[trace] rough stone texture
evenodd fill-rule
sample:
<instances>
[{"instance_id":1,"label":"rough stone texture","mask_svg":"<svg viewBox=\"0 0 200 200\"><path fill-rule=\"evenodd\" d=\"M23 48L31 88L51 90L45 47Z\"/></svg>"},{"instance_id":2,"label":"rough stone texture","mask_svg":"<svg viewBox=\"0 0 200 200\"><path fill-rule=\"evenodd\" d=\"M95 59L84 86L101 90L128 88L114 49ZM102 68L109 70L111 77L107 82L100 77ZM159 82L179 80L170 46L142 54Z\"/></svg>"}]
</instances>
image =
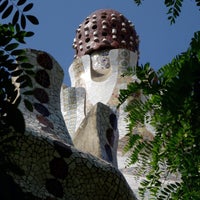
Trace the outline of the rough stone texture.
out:
<instances>
[{"instance_id":1,"label":"rough stone texture","mask_svg":"<svg viewBox=\"0 0 200 200\"><path fill-rule=\"evenodd\" d=\"M117 156L118 134L118 130L116 125L117 121L116 115L113 112L109 107L101 103L97 103L90 111L82 122L74 137L73 142L76 148L85 152L88 152L95 156L103 159L111 163L115 166L117 167Z\"/></svg>"},{"instance_id":2,"label":"rough stone texture","mask_svg":"<svg viewBox=\"0 0 200 200\"><path fill-rule=\"evenodd\" d=\"M105 104L116 105L119 103L117 98L119 94L119 90L126 88L128 82L132 81L132 79L128 79L120 76L126 71L126 69L130 67L134 68L137 62L137 56L138 56L137 52L132 52L128 50L122 49L114 49L112 50L98 51L91 55L85 55L80 58L75 59L69 69L70 79L71 77L71 83L72 87L77 87L75 88L81 87L85 88L86 92L86 100L87 98L86 107L88 103L94 105L98 102L101 102Z\"/></svg>"},{"instance_id":3,"label":"rough stone texture","mask_svg":"<svg viewBox=\"0 0 200 200\"><path fill-rule=\"evenodd\" d=\"M33 84L33 89L28 88L24 91L33 90L33 95L23 95L24 89L20 89L20 94L21 92L22 97L30 101L34 108L33 112L29 112L25 107L23 100L21 102L19 108L23 113L26 125L26 130L32 134L38 137L43 136L48 138L60 140L69 144L73 144L71 138L67 130L63 116L61 112L60 98L60 94L61 86L64 74L62 69L56 61L48 54L44 52L30 49L27 49L27 56L30 61L34 66L33 71L37 74L34 76L30 76ZM45 66L44 62L45 62L44 58L48 59L47 60L47 64ZM39 63L42 63L42 67Z\"/></svg>"},{"instance_id":4,"label":"rough stone texture","mask_svg":"<svg viewBox=\"0 0 200 200\"><path fill-rule=\"evenodd\" d=\"M119 103L118 98L121 89L125 89L128 83L132 82L134 79L131 77L122 77L121 75L126 72L127 68L131 67L135 70L134 68L137 62L138 54L137 52L133 52L126 49L113 49L111 50L107 50L97 51L89 55L85 55L80 58L76 58L70 66L69 71L72 87L77 89L81 87L85 89L85 102L82 101L83 109L85 113L83 114L83 111L79 110L79 112L73 112L77 114L76 119L83 119L84 114L88 113L93 106L97 103L100 102L108 106L115 111L118 104ZM123 137L127 132L126 128L126 124L124 120L126 116L124 109L125 104L118 109L117 117L119 118L118 122L118 126L120 137ZM76 96L76 100L81 97ZM69 106L69 104L66 105Z\"/></svg>"},{"instance_id":5,"label":"rough stone texture","mask_svg":"<svg viewBox=\"0 0 200 200\"><path fill-rule=\"evenodd\" d=\"M85 117L86 113L85 112L85 103L86 99L85 95L85 89L80 87L78 88L71 87L67 87L64 85L62 85L61 92L61 110L68 129L70 135L72 139L73 140L75 132L76 132L80 125L82 121Z\"/></svg>"},{"instance_id":6,"label":"rough stone texture","mask_svg":"<svg viewBox=\"0 0 200 200\"><path fill-rule=\"evenodd\" d=\"M39 88L45 91L48 96L48 102L45 94L42 100L38 97L41 91L36 95L22 96L22 101L20 105L20 109L25 117L26 129L25 134L20 134L12 130L8 132L2 140L4 141L0 147L1 152L7 155L7 159L12 161L15 167L9 174L14 183L18 187L22 193L23 199L64 200L64 199L75 200L79 199L84 200L98 200L107 199L132 200L136 199L132 191L126 181L121 172L111 164L88 153L81 152L74 147L64 122L60 108L60 90L62 81L63 73L59 65L50 55L46 56L46 53L34 50L27 50L27 54L31 62L34 66L34 70L37 74L38 71L45 70L41 77L32 77L34 88ZM23 98L27 98L34 106L34 111L31 112L26 109L23 103ZM49 56L52 61L52 67L41 61L40 55L43 54L42 59L46 58L49 64ZM106 135L109 145L113 145L109 131ZM111 129L115 127L112 116L109 122ZM21 94L31 88L18 90ZM8 144L15 148L7 151ZM107 154L111 155L107 146L106 147Z\"/></svg>"},{"instance_id":7,"label":"rough stone texture","mask_svg":"<svg viewBox=\"0 0 200 200\"><path fill-rule=\"evenodd\" d=\"M15 131L6 136L7 138L15 136L15 140L11 140L10 144L18 150L10 153L10 158L12 158L12 162L16 164L23 173L19 175L14 173L10 173L14 180L24 193L29 193L36 197L34 199L65 199L74 200L79 199L83 200L94 199L100 200L121 199L128 200L135 199L131 189L129 187L120 171L112 166L112 165L89 154L84 153L67 144L65 144L55 140L49 141L45 138L32 135L18 135Z\"/></svg>"}]
</instances>

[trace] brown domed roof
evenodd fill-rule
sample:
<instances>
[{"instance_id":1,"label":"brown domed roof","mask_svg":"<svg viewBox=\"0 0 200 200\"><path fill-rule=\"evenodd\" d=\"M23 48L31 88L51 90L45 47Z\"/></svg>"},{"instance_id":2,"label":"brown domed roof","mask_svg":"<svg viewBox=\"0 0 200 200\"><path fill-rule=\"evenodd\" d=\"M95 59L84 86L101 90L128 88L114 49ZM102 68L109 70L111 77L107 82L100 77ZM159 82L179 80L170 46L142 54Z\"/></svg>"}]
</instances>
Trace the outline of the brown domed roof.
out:
<instances>
[{"instance_id":1,"label":"brown domed roof","mask_svg":"<svg viewBox=\"0 0 200 200\"><path fill-rule=\"evenodd\" d=\"M109 49L117 49L121 48L126 49L133 51L138 51L139 42L138 37L134 28L134 25L128 20L120 13L114 10L110 9L102 9L94 12L86 18L76 31L76 36L74 40L73 46L76 51L76 56L80 57L86 54L91 54L94 50Z\"/></svg>"}]
</instances>

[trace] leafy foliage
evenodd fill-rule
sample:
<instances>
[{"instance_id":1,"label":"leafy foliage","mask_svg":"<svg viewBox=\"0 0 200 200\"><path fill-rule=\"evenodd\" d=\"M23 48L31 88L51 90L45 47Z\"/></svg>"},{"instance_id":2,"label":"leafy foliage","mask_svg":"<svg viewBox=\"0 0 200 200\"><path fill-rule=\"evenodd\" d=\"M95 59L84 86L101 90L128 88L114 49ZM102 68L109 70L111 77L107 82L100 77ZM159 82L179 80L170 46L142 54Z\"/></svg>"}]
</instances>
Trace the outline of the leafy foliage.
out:
<instances>
[{"instance_id":1,"label":"leafy foliage","mask_svg":"<svg viewBox=\"0 0 200 200\"><path fill-rule=\"evenodd\" d=\"M7 22L12 15L11 22L5 23L0 23L0 178L0 182L1 186L5 183L4 191L1 190L1 198L6 199L10 199L9 190L14 189L12 179L7 173L8 171L17 174L23 174L23 170L19 169L19 167L10 159L9 155L11 151L16 151L15 147L11 145L13 140L16 140L17 134L14 135L10 134L14 131L18 133L24 133L25 129L25 124L23 115L18 108L18 106L21 100L21 95L18 94L18 90L17 86L13 82L13 78L17 78L15 82L17 82L20 88L28 87L32 87L32 84L30 76L30 72L33 67L28 61L24 50L20 49L20 44L25 43L25 39L34 35L34 33L30 31L25 31L26 25L26 18L33 24L38 24L37 18L28 14L26 14L33 6L32 2L26 5L26 0L11 1L5 0L0 2L0 14L1 18ZM24 101L26 107L30 108L30 102L25 98ZM19 7L24 7L20 11ZM17 187L16 183L15 187ZM23 194L21 191L21 195Z\"/></svg>"},{"instance_id":2,"label":"leafy foliage","mask_svg":"<svg viewBox=\"0 0 200 200\"><path fill-rule=\"evenodd\" d=\"M119 99L121 103L129 99L130 102L126 109L128 113L129 127L130 140L126 150L134 149L128 164L138 163L138 175L146 172L146 178L141 184L140 191L141 198L145 196L145 192L149 191L153 199L198 199L200 195L200 131L199 127L200 121L200 67L200 32L196 32L193 37L189 49L185 52L175 57L172 62L160 69L157 73L153 71L149 64L142 66L137 66L136 71L137 81L129 84L126 90L122 90ZM145 126L145 122L149 123L155 128L156 132L154 139L151 141L145 141L141 135L137 134L133 134L133 129L138 126ZM172 174L180 174L181 179L173 183L163 184L165 178ZM134 97L134 93L141 92L146 97L145 101Z\"/></svg>"},{"instance_id":3,"label":"leafy foliage","mask_svg":"<svg viewBox=\"0 0 200 200\"><path fill-rule=\"evenodd\" d=\"M33 8L33 3L26 3L26 0L20 0L16 1L12 0L5 0L0 2L0 17L8 23L0 24L0 126L2 130L8 126L14 126L15 130L20 132L24 132L25 127L23 117L19 110L18 111L18 106L21 100L21 96L18 93L16 85L13 82L12 78L16 76L16 83L18 83L20 88L28 87L32 87L32 84L30 76L30 72L35 73L31 70L33 67L28 61L25 55L25 51L22 49L20 49L20 44L25 43L25 39L34 35L34 33L30 31L25 30L27 24L27 20L33 24L37 24L39 23L36 17L27 13ZM25 105L30 105L27 99ZM7 22L10 18L12 22ZM20 116L22 117L17 117L17 115Z\"/></svg>"},{"instance_id":4,"label":"leafy foliage","mask_svg":"<svg viewBox=\"0 0 200 200\"><path fill-rule=\"evenodd\" d=\"M168 18L171 24L174 24L177 17L180 15L183 2L183 0L165 0L164 3L167 8L168 8L168 13L167 11L168 17ZM138 6L142 4L142 0L134 0L134 1ZM197 7L200 7L200 0L195 0Z\"/></svg>"},{"instance_id":5,"label":"leafy foliage","mask_svg":"<svg viewBox=\"0 0 200 200\"><path fill-rule=\"evenodd\" d=\"M4 19L12 15L12 24L15 25L18 23L20 24L23 29L25 29L26 28L27 20L33 24L37 25L39 22L37 18L35 16L27 14L27 12L31 10L33 6L33 3L28 3L27 5L25 0L17 1L17 3L13 0L5 0L1 3L0 8L1 18Z\"/></svg>"}]
</instances>

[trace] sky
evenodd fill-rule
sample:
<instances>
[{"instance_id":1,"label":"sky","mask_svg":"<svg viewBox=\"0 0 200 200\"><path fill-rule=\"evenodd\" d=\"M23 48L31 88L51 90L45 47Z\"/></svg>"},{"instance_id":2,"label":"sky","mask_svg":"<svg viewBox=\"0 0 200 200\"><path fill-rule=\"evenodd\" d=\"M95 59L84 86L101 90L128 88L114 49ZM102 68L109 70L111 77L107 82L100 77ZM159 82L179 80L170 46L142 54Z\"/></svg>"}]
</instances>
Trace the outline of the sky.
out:
<instances>
[{"instance_id":1,"label":"sky","mask_svg":"<svg viewBox=\"0 0 200 200\"><path fill-rule=\"evenodd\" d=\"M31 48L44 51L51 54L56 59L63 69L65 74L63 82L69 86L71 85L68 70L69 67L73 61L75 51L72 47L73 40L75 36L75 32L79 25L83 22L86 17L96 10L107 8L116 10L121 13L134 24L137 33L140 39L140 44L139 48L140 52L140 57L139 64L144 64L148 61L154 69L157 70L162 66L170 62L174 57L182 52L186 51L188 47L194 32L200 29L200 13L193 0L185 0L180 17L176 21L175 25L170 25L170 23L167 19L167 9L164 4L164 0L145 0L142 5L138 7L133 0L71 0L59 0L55 1L51 0L35 0L33 9L29 12L38 18L40 23L36 26L33 25L29 26L29 30L33 31L36 35L27 40L26 48Z\"/></svg>"}]
</instances>

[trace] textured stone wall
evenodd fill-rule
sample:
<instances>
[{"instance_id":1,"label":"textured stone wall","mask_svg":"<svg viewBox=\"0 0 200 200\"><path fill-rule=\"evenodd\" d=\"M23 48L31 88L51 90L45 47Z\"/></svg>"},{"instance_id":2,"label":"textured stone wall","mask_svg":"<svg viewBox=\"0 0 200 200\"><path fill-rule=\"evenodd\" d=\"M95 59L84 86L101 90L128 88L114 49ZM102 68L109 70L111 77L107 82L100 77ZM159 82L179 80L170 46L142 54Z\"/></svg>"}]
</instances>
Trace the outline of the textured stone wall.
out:
<instances>
[{"instance_id":1,"label":"textured stone wall","mask_svg":"<svg viewBox=\"0 0 200 200\"><path fill-rule=\"evenodd\" d=\"M133 193L122 174L118 169L108 162L95 156L90 153L83 152L74 147L70 136L68 132L61 112L60 99L60 90L62 82L63 72L57 62L48 54L44 52L28 49L27 54L30 61L34 66L34 71L35 75L31 77L33 84L33 88L20 89L19 91L22 96L22 101L20 105L20 109L25 119L26 129L25 134L16 133L12 128L4 137L1 137L2 143L0 150L13 165L15 169L8 172L14 182L21 189L24 199L47 200L75 200L79 199L84 200L108 200L112 199L127 200L134 200L136 199ZM32 113L26 109L23 102L26 97L32 104L34 109ZM23 92L32 90L33 94L28 97L23 95ZM112 145L112 137L106 136L109 144ZM116 128L112 120L110 120L110 125ZM7 150L8 144L12 147L8 152ZM101 140L98 144L101 146ZM17 195L15 199L19 199ZM102 140L102 135L99 139Z\"/></svg>"},{"instance_id":2,"label":"textured stone wall","mask_svg":"<svg viewBox=\"0 0 200 200\"><path fill-rule=\"evenodd\" d=\"M111 49L113 50L98 51L91 55L85 55L80 58L75 59L69 69L69 73L71 78L71 83L72 87L84 87L86 91L86 106L91 104L94 105L98 102L101 102L105 104L109 104L110 106L118 104L118 98L119 90L125 88L130 80L127 80L127 78L122 78L121 76L129 66L130 67L134 68L137 62L137 57L138 57L137 53L124 49ZM98 64L95 62L99 62ZM89 108L86 109L89 110Z\"/></svg>"},{"instance_id":3,"label":"textured stone wall","mask_svg":"<svg viewBox=\"0 0 200 200\"><path fill-rule=\"evenodd\" d=\"M117 167L117 153L118 139L117 118L115 114L109 107L101 103L97 103L90 111L82 122L79 128L76 132L73 140L75 147L82 151L91 153L91 154L104 160L107 161Z\"/></svg>"},{"instance_id":4,"label":"textured stone wall","mask_svg":"<svg viewBox=\"0 0 200 200\"><path fill-rule=\"evenodd\" d=\"M55 139L55 138L64 141L69 144L73 144L71 138L67 130L63 116L61 112L60 97L61 86L64 74L62 69L58 63L51 56L45 52L29 49L27 49L27 56L30 62L34 66L33 70L35 74L34 76L30 76L33 84L33 88L19 89L23 99L24 97L32 103L33 107L33 112L29 112L25 107L22 99L19 109L23 112L25 120L26 126L26 130L39 137L42 136ZM34 95L28 95L24 96L22 93L26 91L32 91Z\"/></svg>"},{"instance_id":5,"label":"textured stone wall","mask_svg":"<svg viewBox=\"0 0 200 200\"><path fill-rule=\"evenodd\" d=\"M80 58L76 58L70 66L69 71L71 82L72 87L77 88L81 87L85 89L85 103L84 103L86 115L94 105L99 102L109 106L114 111L116 111L116 108L119 102L118 97L121 89L125 89L128 83L132 82L134 79L131 77L122 77L122 74L130 67L134 68L137 63L138 56L137 52L133 52L125 49L114 49L110 50L97 51L89 55L85 55ZM126 115L123 108L124 108L125 104L118 109L117 117L119 118L118 123L119 134L121 138L127 133L125 119ZM79 112L76 119L83 116L84 115Z\"/></svg>"},{"instance_id":6,"label":"textured stone wall","mask_svg":"<svg viewBox=\"0 0 200 200\"><path fill-rule=\"evenodd\" d=\"M85 117L86 116L85 111L85 104L86 98L85 89L80 87L79 88L69 87L62 85L61 92L61 109L67 128L72 139L74 139L74 135L77 130L79 127L82 121Z\"/></svg>"}]
</instances>

